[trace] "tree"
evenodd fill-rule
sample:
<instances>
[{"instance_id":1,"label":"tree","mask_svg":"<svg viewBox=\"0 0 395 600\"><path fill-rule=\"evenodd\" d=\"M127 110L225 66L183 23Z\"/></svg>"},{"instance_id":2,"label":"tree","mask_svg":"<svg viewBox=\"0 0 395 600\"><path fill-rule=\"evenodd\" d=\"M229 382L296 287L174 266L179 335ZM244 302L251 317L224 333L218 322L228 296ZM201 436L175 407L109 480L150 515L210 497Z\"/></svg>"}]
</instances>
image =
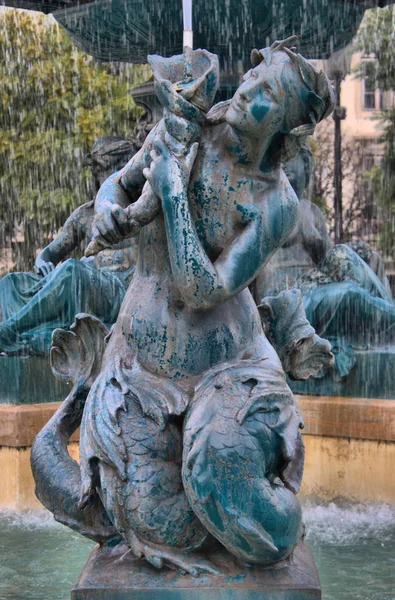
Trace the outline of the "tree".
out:
<instances>
[{"instance_id":1,"label":"tree","mask_svg":"<svg viewBox=\"0 0 395 600\"><path fill-rule=\"evenodd\" d=\"M395 28L395 6L389 6L385 8L367 11L356 40L356 49L366 55L373 54L377 60L374 62L376 86L383 91L395 90L395 46L394 42ZM379 242L381 250L387 255L395 258L395 246L394 242L395 236L395 107L391 107L382 111L381 118L383 125L383 135L381 139L384 149L380 169L374 169L371 174L371 180L378 204L382 212L382 225L379 232Z\"/></svg>"},{"instance_id":2,"label":"tree","mask_svg":"<svg viewBox=\"0 0 395 600\"><path fill-rule=\"evenodd\" d=\"M366 56L373 55L377 59L374 63L375 67L375 76L377 87L383 90L391 90L395 89L395 50L394 46L395 24L395 6L391 5L384 8L372 9L365 12L365 15L355 41L355 50L362 53Z\"/></svg>"},{"instance_id":3,"label":"tree","mask_svg":"<svg viewBox=\"0 0 395 600\"><path fill-rule=\"evenodd\" d=\"M0 56L4 57L0 63L0 219L4 224L6 238L10 239L18 231L22 231L23 243L16 246L16 268L22 270L31 268L36 250L52 237L74 208L94 196L89 168L84 167L84 157L96 139L104 135L130 136L140 110L134 103L130 93L132 88L148 78L149 70L144 66L98 62L78 50L52 17L30 12L11 9L0 9Z\"/></svg>"},{"instance_id":4,"label":"tree","mask_svg":"<svg viewBox=\"0 0 395 600\"><path fill-rule=\"evenodd\" d=\"M342 153L341 157L344 204L343 219L344 243L356 239L369 237L377 228L375 211L372 202L372 185L369 171L366 171L364 158L366 154L364 144L345 134L342 137ZM316 134L312 140L312 148L314 159L313 173L310 193L312 202L318 205L325 215L328 223L329 232L333 237L334 229L333 208L334 200L334 130L333 121L328 119L317 126Z\"/></svg>"}]
</instances>

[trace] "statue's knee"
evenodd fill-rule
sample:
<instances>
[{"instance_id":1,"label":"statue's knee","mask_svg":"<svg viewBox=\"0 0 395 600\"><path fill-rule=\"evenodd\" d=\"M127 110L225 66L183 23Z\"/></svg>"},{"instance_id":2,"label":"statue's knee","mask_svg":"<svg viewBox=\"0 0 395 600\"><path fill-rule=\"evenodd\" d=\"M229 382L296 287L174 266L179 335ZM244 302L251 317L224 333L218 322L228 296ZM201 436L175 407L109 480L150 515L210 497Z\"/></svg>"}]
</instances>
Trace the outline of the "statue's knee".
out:
<instances>
[{"instance_id":1,"label":"statue's knee","mask_svg":"<svg viewBox=\"0 0 395 600\"><path fill-rule=\"evenodd\" d=\"M61 266L62 270L67 271L73 271L79 268L80 264L80 261L74 259L68 258Z\"/></svg>"},{"instance_id":2,"label":"statue's knee","mask_svg":"<svg viewBox=\"0 0 395 600\"><path fill-rule=\"evenodd\" d=\"M340 253L341 253L344 255L348 255L350 256L354 254L354 252L348 245L344 244L338 244L332 249L332 253L334 251Z\"/></svg>"},{"instance_id":3,"label":"statue's knee","mask_svg":"<svg viewBox=\"0 0 395 600\"><path fill-rule=\"evenodd\" d=\"M77 265L79 261L77 261L74 259L68 259L61 264L57 267L57 269L58 275L63 274L67 274L71 273L76 269L76 265Z\"/></svg>"},{"instance_id":4,"label":"statue's knee","mask_svg":"<svg viewBox=\"0 0 395 600\"><path fill-rule=\"evenodd\" d=\"M82 264L80 261L73 259L68 259L56 268L57 278L71 279L71 277L75 278L79 276L83 269Z\"/></svg>"},{"instance_id":5,"label":"statue's knee","mask_svg":"<svg viewBox=\"0 0 395 600\"><path fill-rule=\"evenodd\" d=\"M333 265L348 265L348 268L354 268L358 265L365 263L361 257L351 248L345 244L340 244L331 249L331 250L327 255L326 261Z\"/></svg>"}]
</instances>

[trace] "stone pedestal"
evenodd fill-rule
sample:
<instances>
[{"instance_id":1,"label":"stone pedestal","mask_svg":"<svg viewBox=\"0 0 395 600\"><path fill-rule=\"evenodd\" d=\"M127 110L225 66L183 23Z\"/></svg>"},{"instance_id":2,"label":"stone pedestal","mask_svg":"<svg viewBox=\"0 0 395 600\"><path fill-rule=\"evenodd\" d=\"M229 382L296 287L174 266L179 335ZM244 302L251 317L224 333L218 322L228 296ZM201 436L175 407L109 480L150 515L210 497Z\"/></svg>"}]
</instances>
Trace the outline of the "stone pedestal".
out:
<instances>
[{"instance_id":1,"label":"stone pedestal","mask_svg":"<svg viewBox=\"0 0 395 600\"><path fill-rule=\"evenodd\" d=\"M182 576L170 569L157 570L143 561L134 559L129 556L121 560L120 549L95 549L90 556L76 586L71 593L71 600L321 600L321 591L319 578L310 549L306 542L300 542L291 559L270 567L245 567L240 565L225 551L214 551L208 557L222 574L218 576L202 575L197 579L187 575Z\"/></svg>"}]
</instances>

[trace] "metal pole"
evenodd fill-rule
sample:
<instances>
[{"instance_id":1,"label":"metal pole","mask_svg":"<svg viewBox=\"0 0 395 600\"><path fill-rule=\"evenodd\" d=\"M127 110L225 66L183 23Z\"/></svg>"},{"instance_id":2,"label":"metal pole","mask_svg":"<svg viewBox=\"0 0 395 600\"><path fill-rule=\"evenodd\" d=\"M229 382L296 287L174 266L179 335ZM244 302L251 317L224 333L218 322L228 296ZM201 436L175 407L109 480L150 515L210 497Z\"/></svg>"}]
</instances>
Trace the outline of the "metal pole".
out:
<instances>
[{"instance_id":1,"label":"metal pole","mask_svg":"<svg viewBox=\"0 0 395 600\"><path fill-rule=\"evenodd\" d=\"M193 44L192 15L192 0L183 0L183 43L184 65L184 80L187 82L193 80L192 52Z\"/></svg>"},{"instance_id":2,"label":"metal pole","mask_svg":"<svg viewBox=\"0 0 395 600\"><path fill-rule=\"evenodd\" d=\"M183 47L193 48L193 40L192 17L192 0L183 0L182 4L183 6Z\"/></svg>"},{"instance_id":3,"label":"metal pole","mask_svg":"<svg viewBox=\"0 0 395 600\"><path fill-rule=\"evenodd\" d=\"M341 122L342 118L341 103L341 84L342 78L340 73L336 74L335 83L336 105L333 117L335 122L334 141L334 214L335 244L339 244L342 243L343 237L343 225L342 202L342 176L341 153Z\"/></svg>"}]
</instances>

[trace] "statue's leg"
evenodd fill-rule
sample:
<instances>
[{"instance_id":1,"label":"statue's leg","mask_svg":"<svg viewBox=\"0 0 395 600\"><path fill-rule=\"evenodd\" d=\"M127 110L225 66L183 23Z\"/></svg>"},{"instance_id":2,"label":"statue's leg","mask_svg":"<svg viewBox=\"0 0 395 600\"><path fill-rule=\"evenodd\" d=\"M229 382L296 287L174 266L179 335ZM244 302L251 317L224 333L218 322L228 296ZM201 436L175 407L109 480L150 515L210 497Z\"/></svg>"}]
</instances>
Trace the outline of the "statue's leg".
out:
<instances>
[{"instance_id":1,"label":"statue's leg","mask_svg":"<svg viewBox=\"0 0 395 600\"><path fill-rule=\"evenodd\" d=\"M146 414L138 397L144 387L136 381L132 391L123 391L110 370L101 375L91 391L81 428L81 464L83 476L83 489L86 498L89 494L89 488L95 486L116 529L123 537L134 555L139 557L143 556L157 568L165 564L196 575L201 571L213 571L205 560L195 555L185 556L186 552L199 548L208 537L208 533L198 520L188 503L181 480L182 439L180 426L174 419L160 424Z\"/></svg>"},{"instance_id":2,"label":"statue's leg","mask_svg":"<svg viewBox=\"0 0 395 600\"><path fill-rule=\"evenodd\" d=\"M308 317L320 335L332 339L346 340L355 345L365 348L369 345L376 347L382 345L395 345L395 304L372 295L352 281L344 281L319 288L308 293L304 300Z\"/></svg>"},{"instance_id":3,"label":"statue's leg","mask_svg":"<svg viewBox=\"0 0 395 600\"><path fill-rule=\"evenodd\" d=\"M0 324L0 349L6 348L8 344L24 333L46 324L52 329L59 327L69 327L74 320L75 315L81 312L87 312L99 318L105 323L110 324L115 321L125 289L120 280L108 273L104 273L99 269L92 268L79 261L68 259L47 276L45 283L27 303L11 317Z\"/></svg>"},{"instance_id":4,"label":"statue's leg","mask_svg":"<svg viewBox=\"0 0 395 600\"><path fill-rule=\"evenodd\" d=\"M303 447L299 433L300 417L279 362L268 359L259 364L242 361L212 372L198 388L184 425L183 482L191 505L203 524L228 550L243 562L269 564L285 557L290 553L302 534L301 509L287 476L291 463L300 483L303 466Z\"/></svg>"},{"instance_id":5,"label":"statue's leg","mask_svg":"<svg viewBox=\"0 0 395 600\"><path fill-rule=\"evenodd\" d=\"M389 301L393 300L386 290L381 281L367 263L351 248L345 244L340 244L335 246L327 253L323 266L325 270L331 277L335 281L353 281L361 288L373 296Z\"/></svg>"},{"instance_id":6,"label":"statue's leg","mask_svg":"<svg viewBox=\"0 0 395 600\"><path fill-rule=\"evenodd\" d=\"M12 316L16 312L21 309L40 288L44 279L31 273L9 273L0 279L0 322L5 320Z\"/></svg>"}]
</instances>

